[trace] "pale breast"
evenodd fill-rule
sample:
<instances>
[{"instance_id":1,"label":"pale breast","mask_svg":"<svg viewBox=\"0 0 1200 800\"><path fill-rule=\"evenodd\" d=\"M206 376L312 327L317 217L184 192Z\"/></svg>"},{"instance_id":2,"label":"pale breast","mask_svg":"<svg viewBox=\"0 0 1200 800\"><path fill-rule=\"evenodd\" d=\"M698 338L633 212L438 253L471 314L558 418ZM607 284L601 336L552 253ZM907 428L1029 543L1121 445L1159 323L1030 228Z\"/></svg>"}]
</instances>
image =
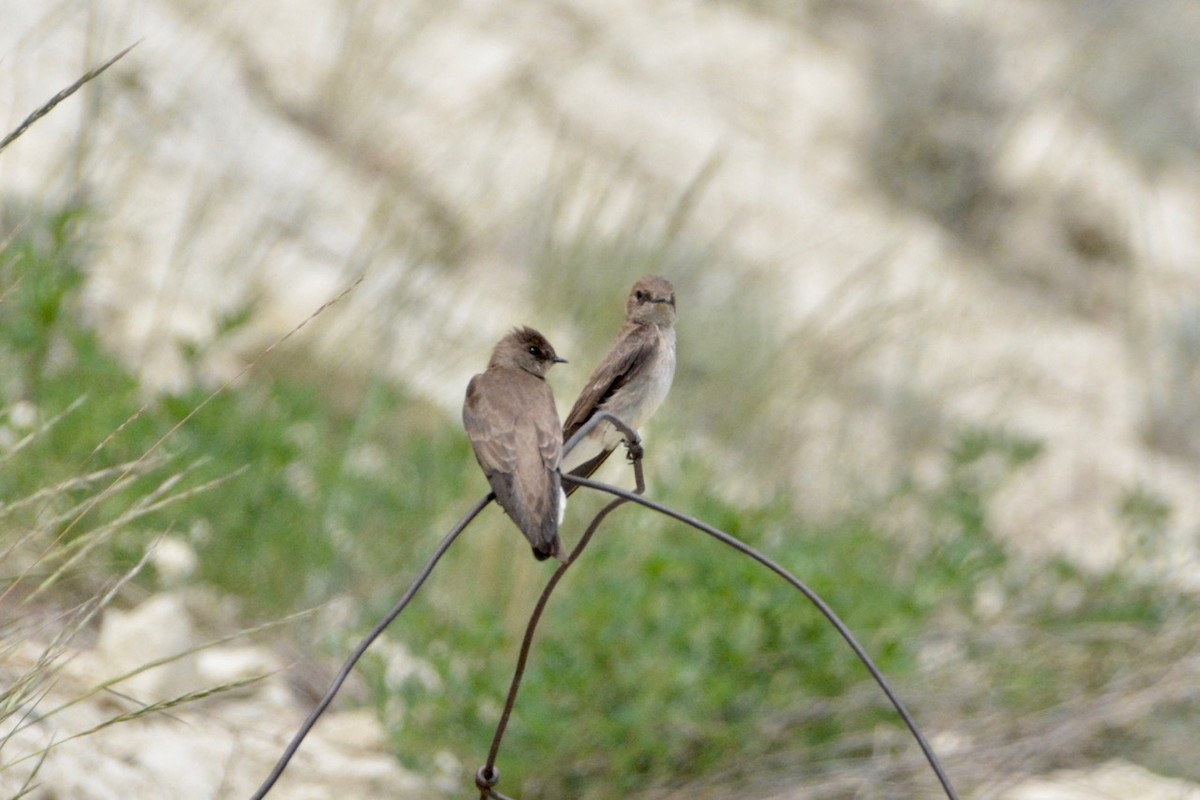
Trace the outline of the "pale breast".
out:
<instances>
[{"instance_id":1,"label":"pale breast","mask_svg":"<svg viewBox=\"0 0 1200 800\"><path fill-rule=\"evenodd\" d=\"M653 356L645 366L636 372L622 388L604 403L603 408L615 414L636 430L645 424L666 398L671 386L675 369L675 333L673 329L656 329L659 338L657 347L653 348Z\"/></svg>"},{"instance_id":2,"label":"pale breast","mask_svg":"<svg viewBox=\"0 0 1200 800\"><path fill-rule=\"evenodd\" d=\"M659 340L651 359L628 378L627 382L601 405L600 409L613 413L637 431L644 425L663 402L671 387L676 363L674 329L656 329ZM563 457L562 468L564 472L569 472L601 451L615 449L625 437L613 426L606 422L599 425L569 454Z\"/></svg>"}]
</instances>

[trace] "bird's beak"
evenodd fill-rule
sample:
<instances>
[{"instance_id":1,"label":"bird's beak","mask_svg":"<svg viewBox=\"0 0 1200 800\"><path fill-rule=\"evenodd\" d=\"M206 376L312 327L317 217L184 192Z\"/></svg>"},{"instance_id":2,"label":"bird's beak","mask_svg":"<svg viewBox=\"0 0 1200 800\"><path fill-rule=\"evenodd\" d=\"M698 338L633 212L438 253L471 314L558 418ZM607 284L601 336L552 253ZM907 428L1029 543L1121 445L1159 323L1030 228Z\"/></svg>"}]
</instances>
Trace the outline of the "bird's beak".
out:
<instances>
[{"instance_id":1,"label":"bird's beak","mask_svg":"<svg viewBox=\"0 0 1200 800\"><path fill-rule=\"evenodd\" d=\"M552 359L552 363L568 363L567 359L557 355Z\"/></svg>"}]
</instances>

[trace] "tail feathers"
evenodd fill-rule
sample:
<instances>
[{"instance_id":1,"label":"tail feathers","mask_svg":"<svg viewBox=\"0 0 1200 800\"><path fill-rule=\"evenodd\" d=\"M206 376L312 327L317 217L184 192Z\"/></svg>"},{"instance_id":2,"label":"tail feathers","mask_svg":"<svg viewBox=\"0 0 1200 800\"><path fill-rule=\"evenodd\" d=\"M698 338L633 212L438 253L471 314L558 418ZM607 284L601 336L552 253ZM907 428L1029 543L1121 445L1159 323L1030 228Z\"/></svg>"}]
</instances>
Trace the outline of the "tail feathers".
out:
<instances>
[{"instance_id":1,"label":"tail feathers","mask_svg":"<svg viewBox=\"0 0 1200 800\"><path fill-rule=\"evenodd\" d=\"M558 472L552 472L554 483L552 488L556 496L552 499L557 508L547 509L548 514L534 513L522 500L523 495L517 490L511 473L495 473L488 476L498 504L531 544L533 555L539 561L554 557L565 562L558 534L558 527L562 520L566 503Z\"/></svg>"},{"instance_id":2,"label":"tail feathers","mask_svg":"<svg viewBox=\"0 0 1200 800\"><path fill-rule=\"evenodd\" d=\"M539 561L544 561L552 556L563 563L568 563L568 559L562 551L560 539L556 535L550 542L533 546L532 551L535 558Z\"/></svg>"},{"instance_id":3,"label":"tail feathers","mask_svg":"<svg viewBox=\"0 0 1200 800\"><path fill-rule=\"evenodd\" d=\"M593 458L578 465L575 469L571 470L568 474L578 477L587 478L591 476L607 459L614 449L609 449L602 451ZM564 487L564 492L568 497L578 488L578 484L575 484L568 481Z\"/></svg>"}]
</instances>

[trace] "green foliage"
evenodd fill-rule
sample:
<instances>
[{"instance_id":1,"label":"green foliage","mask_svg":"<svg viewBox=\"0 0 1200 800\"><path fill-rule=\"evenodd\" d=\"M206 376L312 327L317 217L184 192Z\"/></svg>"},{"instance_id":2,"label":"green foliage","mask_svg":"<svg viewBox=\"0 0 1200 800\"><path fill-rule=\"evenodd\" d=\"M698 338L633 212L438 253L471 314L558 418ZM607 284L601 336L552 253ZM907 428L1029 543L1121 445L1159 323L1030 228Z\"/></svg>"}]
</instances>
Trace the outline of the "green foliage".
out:
<instances>
[{"instance_id":1,"label":"green foliage","mask_svg":"<svg viewBox=\"0 0 1200 800\"><path fill-rule=\"evenodd\" d=\"M949 448L945 481L921 499L928 507L938 535L933 540L937 553L931 564L925 565L924 569L937 568L945 571L939 576L939 583L956 584L968 591L986 574L995 574L1004 567L1007 557L1001 545L993 536L987 520L988 504L994 493L1013 472L1037 457L1041 450L1041 443L995 430L970 429L962 432Z\"/></svg>"},{"instance_id":2,"label":"green foliage","mask_svg":"<svg viewBox=\"0 0 1200 800\"><path fill-rule=\"evenodd\" d=\"M218 490L200 492L124 527L111 548L114 569L126 568L158 533L168 529L189 536L200 555L200 578L248 600L247 615L257 618L324 601L348 589L367 597L396 588L378 578L405 569L413 542L403 542L404 532L425 531L465 482L461 477L470 464L470 451L439 414L382 382L365 387L359 407L346 411L310 376L303 374L249 381L221 394L200 387L175 395L146 399L134 375L104 350L94 332L82 322L76 307L82 276L76 232L84 213L74 210L34 218L0 255L4 294L0 319L0 365L20 378L4 384L3 408L22 401L36 409L35 426L71 407L61 421L34 437L0 473L0 498L11 501L89 472L124 465L101 483L83 482L55 497L58 508L70 508L100 493L128 467L134 483L92 505L86 515L58 519L46 536L71 538L114 519L162 481L178 478L180 491L223 478ZM6 524L31 526L54 510L36 504ZM433 474L428 465L443 462L450 466Z\"/></svg>"},{"instance_id":3,"label":"green foliage","mask_svg":"<svg viewBox=\"0 0 1200 800\"><path fill-rule=\"evenodd\" d=\"M82 345L74 335L78 330L70 320L82 278L79 230L87 218L82 208L70 207L52 212L18 209L10 212L12 230L3 233L13 239L0 252L0 294L3 312L0 316L0 342L3 346L5 374L17 377L16 385L8 387L7 392L30 398L37 398L45 372L53 366L48 357L53 347L66 339L70 346Z\"/></svg>"}]
</instances>

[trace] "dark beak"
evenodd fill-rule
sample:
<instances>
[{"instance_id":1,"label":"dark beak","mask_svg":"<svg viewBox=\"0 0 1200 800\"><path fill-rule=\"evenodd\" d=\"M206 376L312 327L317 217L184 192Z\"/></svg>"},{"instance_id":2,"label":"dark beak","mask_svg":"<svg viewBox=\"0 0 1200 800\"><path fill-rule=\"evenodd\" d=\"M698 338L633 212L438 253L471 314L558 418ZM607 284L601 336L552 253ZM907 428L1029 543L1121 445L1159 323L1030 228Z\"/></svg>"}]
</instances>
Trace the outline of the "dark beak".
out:
<instances>
[{"instance_id":1,"label":"dark beak","mask_svg":"<svg viewBox=\"0 0 1200 800\"><path fill-rule=\"evenodd\" d=\"M552 358L552 363L568 363L567 359L557 355Z\"/></svg>"}]
</instances>

